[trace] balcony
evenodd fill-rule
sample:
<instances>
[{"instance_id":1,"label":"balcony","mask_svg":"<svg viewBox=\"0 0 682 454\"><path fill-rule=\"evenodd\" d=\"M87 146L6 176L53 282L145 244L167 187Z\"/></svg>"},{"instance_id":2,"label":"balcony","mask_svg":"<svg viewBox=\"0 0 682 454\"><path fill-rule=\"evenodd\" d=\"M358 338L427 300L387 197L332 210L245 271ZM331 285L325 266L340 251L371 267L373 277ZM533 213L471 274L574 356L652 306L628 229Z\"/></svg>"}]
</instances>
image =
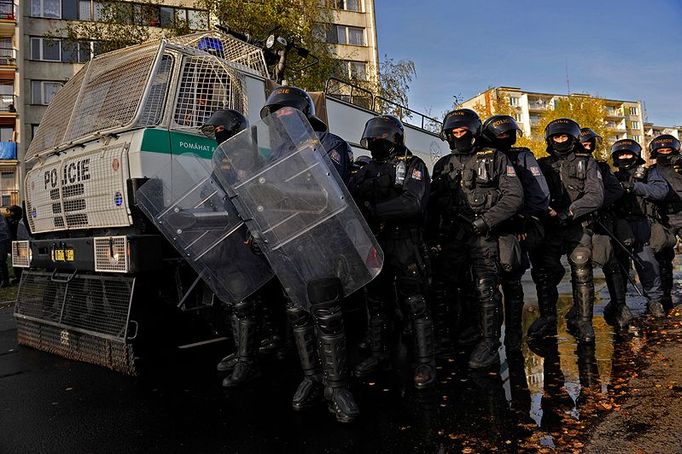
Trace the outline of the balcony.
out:
<instances>
[{"instance_id":1,"label":"balcony","mask_svg":"<svg viewBox=\"0 0 682 454\"><path fill-rule=\"evenodd\" d=\"M3 116L12 115L16 115L16 96L8 94L0 94L0 115Z\"/></svg>"},{"instance_id":2,"label":"balcony","mask_svg":"<svg viewBox=\"0 0 682 454\"><path fill-rule=\"evenodd\" d=\"M548 110L552 109L552 103L550 102L538 101L529 101L529 110Z\"/></svg>"},{"instance_id":3,"label":"balcony","mask_svg":"<svg viewBox=\"0 0 682 454\"><path fill-rule=\"evenodd\" d=\"M17 146L16 142L0 141L0 160L17 160Z\"/></svg>"},{"instance_id":4,"label":"balcony","mask_svg":"<svg viewBox=\"0 0 682 454\"><path fill-rule=\"evenodd\" d=\"M16 13L15 6L12 1L4 0L0 0L0 37L12 37L15 31L16 21Z\"/></svg>"},{"instance_id":5,"label":"balcony","mask_svg":"<svg viewBox=\"0 0 682 454\"><path fill-rule=\"evenodd\" d=\"M623 111L619 109L608 108L607 107L606 112L607 117L616 118L624 118Z\"/></svg>"},{"instance_id":6,"label":"balcony","mask_svg":"<svg viewBox=\"0 0 682 454\"><path fill-rule=\"evenodd\" d=\"M14 48L10 48L0 47L0 66L16 66L16 56L17 50Z\"/></svg>"}]
</instances>

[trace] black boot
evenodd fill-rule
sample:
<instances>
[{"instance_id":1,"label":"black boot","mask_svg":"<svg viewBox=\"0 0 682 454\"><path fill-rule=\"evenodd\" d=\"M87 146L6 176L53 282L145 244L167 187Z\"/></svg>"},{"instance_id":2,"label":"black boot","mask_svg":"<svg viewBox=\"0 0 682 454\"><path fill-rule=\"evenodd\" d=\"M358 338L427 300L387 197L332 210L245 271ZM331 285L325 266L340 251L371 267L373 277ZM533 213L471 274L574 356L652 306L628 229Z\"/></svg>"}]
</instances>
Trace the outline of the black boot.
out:
<instances>
[{"instance_id":1,"label":"black boot","mask_svg":"<svg viewBox=\"0 0 682 454\"><path fill-rule=\"evenodd\" d=\"M414 384L417 389L424 389L435 385L436 379L433 320L430 318L426 302L423 296L419 295L415 295L407 298L406 302L410 312L413 326L414 346L416 363L417 363L414 374Z\"/></svg>"},{"instance_id":2,"label":"black boot","mask_svg":"<svg viewBox=\"0 0 682 454\"><path fill-rule=\"evenodd\" d=\"M480 302L480 325L482 338L471 353L470 359L468 364L471 369L486 369L499 364L500 330L500 302L501 296L494 279L481 279L479 282L479 294L483 296L490 296Z\"/></svg>"},{"instance_id":3,"label":"black boot","mask_svg":"<svg viewBox=\"0 0 682 454\"><path fill-rule=\"evenodd\" d=\"M663 305L660 301L649 301L647 304L647 313L652 316L656 318L662 318L666 316L666 312Z\"/></svg>"},{"instance_id":4,"label":"black boot","mask_svg":"<svg viewBox=\"0 0 682 454\"><path fill-rule=\"evenodd\" d=\"M353 422L359 415L359 409L349 388L349 381L347 365L346 339L342 312L339 302L342 296L342 289L340 281L336 278L329 278L312 281L308 286L308 296L313 308L313 314L318 330L319 353L324 374L324 382L325 386L324 395L328 403L329 411L335 415L337 421L344 423Z\"/></svg>"},{"instance_id":5,"label":"black boot","mask_svg":"<svg viewBox=\"0 0 682 454\"><path fill-rule=\"evenodd\" d=\"M663 296L661 303L663 307L663 311L666 313L671 310L674 306L672 298L673 278L673 266L672 268L673 260L675 255L674 250L663 250L657 257L661 278L661 284L663 292Z\"/></svg>"},{"instance_id":6,"label":"black boot","mask_svg":"<svg viewBox=\"0 0 682 454\"><path fill-rule=\"evenodd\" d=\"M592 323L594 299L594 287L591 261L588 257L586 264L582 259L572 266L572 276L573 296L575 304L577 304L579 312L574 335L579 342L587 343L591 343L595 341L595 334ZM588 254L579 255L575 254L581 258Z\"/></svg>"},{"instance_id":7,"label":"black boot","mask_svg":"<svg viewBox=\"0 0 682 454\"><path fill-rule=\"evenodd\" d=\"M524 300L524 296L522 284L519 280L502 281L505 313L504 312L505 336L504 340L505 346L508 351L516 351L520 350L523 336L522 331L522 324Z\"/></svg>"},{"instance_id":8,"label":"black boot","mask_svg":"<svg viewBox=\"0 0 682 454\"><path fill-rule=\"evenodd\" d=\"M235 351L222 359L217 365L217 370L220 372L231 372L234 368L238 360L239 340L240 336L239 325L239 320L235 313L235 309L233 307L230 317L230 323L232 331L234 346L235 344Z\"/></svg>"},{"instance_id":9,"label":"black boot","mask_svg":"<svg viewBox=\"0 0 682 454\"><path fill-rule=\"evenodd\" d=\"M304 377L302 381L297 388L292 399L292 406L294 410L299 411L309 407L321 401L323 394L324 387L322 381L322 375L317 354L316 341L313 323L309 312L290 304L287 308L287 313L291 324L293 328L293 337L299 358Z\"/></svg>"},{"instance_id":10,"label":"black boot","mask_svg":"<svg viewBox=\"0 0 682 454\"><path fill-rule=\"evenodd\" d=\"M632 314L626 304L626 299L627 283L622 271L615 258L613 258L611 263L606 264L603 269L610 297L609 303L604 307L603 311L604 319L606 323L619 329L626 329L632 318Z\"/></svg>"},{"instance_id":11,"label":"black boot","mask_svg":"<svg viewBox=\"0 0 682 454\"><path fill-rule=\"evenodd\" d=\"M252 381L260 376L260 371L257 366L258 344L258 323L255 313L255 303L248 300L235 306L236 311L239 322L238 358L231 375L225 378L221 384L225 387L235 387Z\"/></svg>"},{"instance_id":12,"label":"black boot","mask_svg":"<svg viewBox=\"0 0 682 454\"><path fill-rule=\"evenodd\" d=\"M558 298L558 293L555 285L552 285L553 281L550 277L549 273L538 271L534 278L536 285L540 317L532 323L528 330L527 335L529 339L541 339L551 337L555 337L557 333L557 314L556 305Z\"/></svg>"}]
</instances>

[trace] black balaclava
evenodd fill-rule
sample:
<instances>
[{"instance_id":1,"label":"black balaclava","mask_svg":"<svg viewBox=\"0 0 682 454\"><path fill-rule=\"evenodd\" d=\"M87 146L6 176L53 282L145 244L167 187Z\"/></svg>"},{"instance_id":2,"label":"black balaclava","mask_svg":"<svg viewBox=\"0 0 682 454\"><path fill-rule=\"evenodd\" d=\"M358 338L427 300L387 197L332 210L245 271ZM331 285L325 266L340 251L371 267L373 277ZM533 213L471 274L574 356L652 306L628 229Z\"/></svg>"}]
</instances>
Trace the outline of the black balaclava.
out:
<instances>
[{"instance_id":1,"label":"black balaclava","mask_svg":"<svg viewBox=\"0 0 682 454\"><path fill-rule=\"evenodd\" d=\"M472 152L474 147L475 141L474 135L471 131L467 131L462 137L458 138L454 137L454 135L451 136L449 142L451 149L453 153L462 154L468 154Z\"/></svg>"},{"instance_id":2,"label":"black balaclava","mask_svg":"<svg viewBox=\"0 0 682 454\"><path fill-rule=\"evenodd\" d=\"M387 140L381 139L372 139L368 141L368 148L370 151L372 158L378 161L382 161L387 159L395 152L396 148L395 144Z\"/></svg>"}]
</instances>

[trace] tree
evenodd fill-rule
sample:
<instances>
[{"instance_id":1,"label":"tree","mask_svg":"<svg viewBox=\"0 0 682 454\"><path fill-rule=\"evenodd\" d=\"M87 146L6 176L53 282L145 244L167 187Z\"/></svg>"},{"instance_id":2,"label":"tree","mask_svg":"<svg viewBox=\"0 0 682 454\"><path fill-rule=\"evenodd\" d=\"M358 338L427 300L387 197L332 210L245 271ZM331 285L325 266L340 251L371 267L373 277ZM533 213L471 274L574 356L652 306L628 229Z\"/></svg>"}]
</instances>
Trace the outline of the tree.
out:
<instances>
[{"instance_id":1,"label":"tree","mask_svg":"<svg viewBox=\"0 0 682 454\"><path fill-rule=\"evenodd\" d=\"M409 60L402 60L396 61L386 55L380 65L378 89L378 95L391 102L387 103L383 103L379 106L382 113L395 115L402 119L411 117L410 111L402 109L401 106L409 108L409 99L408 95L411 83L416 74L416 67L413 61Z\"/></svg>"},{"instance_id":2,"label":"tree","mask_svg":"<svg viewBox=\"0 0 682 454\"><path fill-rule=\"evenodd\" d=\"M326 40L330 15L329 10L320 6L320 0L269 0L265 1L225 0L199 0L199 4L209 10L222 25L243 33L247 33L258 39L264 39L274 33L310 51L311 56L303 57L293 50L289 55L287 77L288 82L308 90L321 90L328 78L340 71L341 62L334 59L333 50Z\"/></svg>"},{"instance_id":3,"label":"tree","mask_svg":"<svg viewBox=\"0 0 682 454\"><path fill-rule=\"evenodd\" d=\"M65 37L69 46L75 46L77 42L90 41L95 41L98 54L141 43L163 34L173 36L189 33L189 27L186 20L175 17L168 23L164 29L154 28L160 25L159 8L160 0L144 0L140 2L132 3L110 0L97 1L94 13L96 21L89 21L67 22L65 26L57 30L51 37ZM206 18L204 27L208 26Z\"/></svg>"}]
</instances>

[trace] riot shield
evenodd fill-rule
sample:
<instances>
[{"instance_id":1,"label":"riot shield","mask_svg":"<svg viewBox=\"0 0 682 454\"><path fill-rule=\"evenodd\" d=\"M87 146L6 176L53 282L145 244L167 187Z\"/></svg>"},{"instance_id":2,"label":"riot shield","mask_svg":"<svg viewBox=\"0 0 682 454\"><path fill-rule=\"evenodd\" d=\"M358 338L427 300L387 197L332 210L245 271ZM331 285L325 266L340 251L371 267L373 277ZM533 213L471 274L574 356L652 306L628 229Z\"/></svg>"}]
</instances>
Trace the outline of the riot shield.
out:
<instances>
[{"instance_id":1,"label":"riot shield","mask_svg":"<svg viewBox=\"0 0 682 454\"><path fill-rule=\"evenodd\" d=\"M247 244L249 232L233 205L215 178L215 171L210 160L200 158L192 154L171 155L167 165L136 191L137 204L181 255L194 269L219 299L229 303L239 302L253 293L273 277L273 272L263 256L255 254Z\"/></svg>"},{"instance_id":2,"label":"riot shield","mask_svg":"<svg viewBox=\"0 0 682 454\"><path fill-rule=\"evenodd\" d=\"M311 281L335 276L340 278L345 297L370 282L380 271L383 263L383 253L374 237L306 118L296 109L282 108L221 145L214 153L214 166L221 166L225 170L216 174L218 178L256 239L290 298L296 304L309 309L307 286Z\"/></svg>"}]
</instances>

